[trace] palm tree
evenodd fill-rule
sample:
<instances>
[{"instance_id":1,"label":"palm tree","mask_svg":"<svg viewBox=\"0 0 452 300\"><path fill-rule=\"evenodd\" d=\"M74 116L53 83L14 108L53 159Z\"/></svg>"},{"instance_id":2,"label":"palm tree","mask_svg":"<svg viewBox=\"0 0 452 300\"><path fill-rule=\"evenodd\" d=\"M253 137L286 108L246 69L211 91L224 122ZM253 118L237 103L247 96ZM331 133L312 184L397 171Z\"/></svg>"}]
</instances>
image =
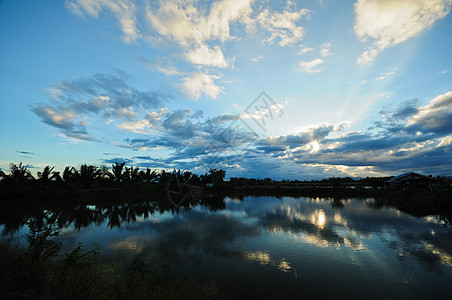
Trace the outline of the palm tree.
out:
<instances>
[{"instance_id":1,"label":"palm tree","mask_svg":"<svg viewBox=\"0 0 452 300\"><path fill-rule=\"evenodd\" d=\"M151 173L151 169L147 168L146 171L147 172L141 171L141 176L144 181L149 182L156 181L158 178L158 173L156 171L152 171Z\"/></svg>"},{"instance_id":2,"label":"palm tree","mask_svg":"<svg viewBox=\"0 0 452 300\"><path fill-rule=\"evenodd\" d=\"M59 178L59 172L52 172L54 168L55 167L46 166L42 172L37 172L39 182L46 183L52 180L57 179L58 176Z\"/></svg>"},{"instance_id":3,"label":"palm tree","mask_svg":"<svg viewBox=\"0 0 452 300\"><path fill-rule=\"evenodd\" d=\"M212 169L212 167L209 171L209 175L213 178L214 182L223 182L225 177L226 173L224 170L218 169Z\"/></svg>"},{"instance_id":4,"label":"palm tree","mask_svg":"<svg viewBox=\"0 0 452 300\"><path fill-rule=\"evenodd\" d=\"M64 181L67 182L72 182L78 180L80 176L76 169L73 167L66 166L63 172L63 176L62 176Z\"/></svg>"},{"instance_id":5,"label":"palm tree","mask_svg":"<svg viewBox=\"0 0 452 300\"><path fill-rule=\"evenodd\" d=\"M103 182L108 181L114 180L113 179L114 175L110 172L106 166L103 165L98 168L98 179Z\"/></svg>"},{"instance_id":6,"label":"palm tree","mask_svg":"<svg viewBox=\"0 0 452 300\"><path fill-rule=\"evenodd\" d=\"M112 165L112 169L113 177L116 182L121 182L124 178L123 169L125 165L125 162L120 163L118 162L114 162L116 163Z\"/></svg>"},{"instance_id":7,"label":"palm tree","mask_svg":"<svg viewBox=\"0 0 452 300\"><path fill-rule=\"evenodd\" d=\"M22 162L18 166L12 163L10 165L10 173L9 178L10 178L16 183L21 183L27 180L34 180L34 178L28 169L28 165L24 166L23 167Z\"/></svg>"},{"instance_id":8,"label":"palm tree","mask_svg":"<svg viewBox=\"0 0 452 300\"><path fill-rule=\"evenodd\" d=\"M159 183L165 183L169 182L170 178L170 175L172 175L164 170L162 170L160 176L159 175L160 179L159 177Z\"/></svg>"},{"instance_id":9,"label":"palm tree","mask_svg":"<svg viewBox=\"0 0 452 300\"><path fill-rule=\"evenodd\" d=\"M129 175L130 180L133 181L140 181L141 178L139 170L139 167L134 168L133 166L128 169Z\"/></svg>"},{"instance_id":10,"label":"palm tree","mask_svg":"<svg viewBox=\"0 0 452 300\"><path fill-rule=\"evenodd\" d=\"M99 173L96 166L84 164L80 166L80 178L85 184L88 183L92 183L99 175Z\"/></svg>"}]
</instances>

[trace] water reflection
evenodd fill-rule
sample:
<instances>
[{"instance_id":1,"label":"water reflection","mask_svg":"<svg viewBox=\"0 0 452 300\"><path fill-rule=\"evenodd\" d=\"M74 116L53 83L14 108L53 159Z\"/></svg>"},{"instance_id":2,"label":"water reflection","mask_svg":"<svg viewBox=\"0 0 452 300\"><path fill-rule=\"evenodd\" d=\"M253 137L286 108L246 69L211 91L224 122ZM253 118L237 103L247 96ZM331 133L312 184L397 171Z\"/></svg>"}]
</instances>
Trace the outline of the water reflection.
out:
<instances>
[{"instance_id":1,"label":"water reflection","mask_svg":"<svg viewBox=\"0 0 452 300\"><path fill-rule=\"evenodd\" d=\"M241 282L250 290L271 285L284 287L293 295L322 281L344 290L352 288L351 282L373 285L374 297L395 297L395 289L404 290L405 285L415 285L426 278L437 286L446 287L448 280L452 280L452 228L442 226L435 217L415 217L373 199L337 199L276 197L256 197L234 198L218 196L201 198L196 206L177 207L161 201L155 202L91 205L80 205L71 209L57 208L50 209L52 218L65 228L57 238L68 248L80 241L87 244L99 242L105 256L113 260L128 259L137 253L144 261L153 262L163 259L183 271L189 271L207 279L212 276L226 285ZM1 214L2 229L4 234L17 233L34 213L32 209L13 217ZM321 296L335 296L325 291L321 291ZM258 279L254 281L249 278L251 274Z\"/></svg>"}]
</instances>

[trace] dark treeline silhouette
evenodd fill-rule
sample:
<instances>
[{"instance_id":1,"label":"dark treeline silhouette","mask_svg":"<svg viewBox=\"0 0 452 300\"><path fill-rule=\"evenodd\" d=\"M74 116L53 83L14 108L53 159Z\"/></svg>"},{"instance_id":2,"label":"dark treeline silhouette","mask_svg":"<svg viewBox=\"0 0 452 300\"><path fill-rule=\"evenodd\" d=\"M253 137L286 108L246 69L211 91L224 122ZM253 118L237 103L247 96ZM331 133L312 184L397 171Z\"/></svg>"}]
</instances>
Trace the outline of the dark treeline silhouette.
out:
<instances>
[{"instance_id":1,"label":"dark treeline silhouette","mask_svg":"<svg viewBox=\"0 0 452 300\"><path fill-rule=\"evenodd\" d=\"M41 171L37 171L37 179L32 175L28 168L21 163L17 165L13 163L10 164L10 175L0 170L0 179L3 184L39 183L43 184L56 183L81 183L88 186L111 183L129 183L133 182L146 183L169 183L175 181L192 184L198 186L205 186L209 184L216 184L225 182L226 171L219 169L211 168L207 173L198 175L189 171L177 170L170 172L163 170L159 171L148 168L142 170L138 167L131 166L129 167L123 163L115 162L109 170L106 166L98 166L83 164L77 169L71 166L66 166L62 173L59 171L54 171L54 167L47 166ZM227 185L239 187L246 186L268 186L276 184L288 186L301 185L314 185L325 186L329 185L336 186L357 186L381 187L390 177L368 177L360 179L333 177L321 180L287 180L277 181L270 178L259 179L253 178L235 177L231 177Z\"/></svg>"},{"instance_id":2,"label":"dark treeline silhouette","mask_svg":"<svg viewBox=\"0 0 452 300\"><path fill-rule=\"evenodd\" d=\"M110 170L105 166L98 167L93 165L82 164L79 169L70 166L66 166L62 174L58 171L54 171L54 167L47 166L41 171L37 172L37 179L33 176L28 168L21 163L17 165L13 163L10 164L10 175L0 170L0 179L3 184L8 185L37 182L41 184L58 183L81 183L85 185L92 185L106 183L125 183L129 182L152 183L168 183L175 179L182 182L189 182L196 185L205 185L209 183L219 182L223 182L226 174L224 170L210 169L207 174L198 175L188 171L176 170L170 172L163 170L159 172L147 168L141 171L139 167L128 167L123 163L115 162Z\"/></svg>"},{"instance_id":3,"label":"dark treeline silhouette","mask_svg":"<svg viewBox=\"0 0 452 300\"><path fill-rule=\"evenodd\" d=\"M117 196L136 197L138 193L140 197L158 192L166 192L174 186L187 185L191 187L203 188L215 183L220 184L224 182L226 171L212 168L207 173L199 175L188 171L176 170L170 172L165 170L159 171L148 168L144 169L132 166L127 166L123 163L115 162L109 170L106 166L98 166L83 164L78 169L71 166L65 167L62 173L51 166L46 166L42 171L38 171L36 179L31 173L27 165L10 163L10 174L0 171L0 191L1 199L12 200L43 200L89 198L113 198Z\"/></svg>"},{"instance_id":4,"label":"dark treeline silhouette","mask_svg":"<svg viewBox=\"0 0 452 300\"><path fill-rule=\"evenodd\" d=\"M110 169L105 166L97 166L82 164L78 169L67 165L62 173L49 166L38 172L36 178L32 175L27 166L22 164L10 164L10 174L0 171L0 202L30 201L28 202L51 201L81 203L99 203L116 201L120 203L145 201L155 199L173 206L180 207L195 203L194 198L203 198L202 194L208 193L218 195L249 195L331 197L335 198L362 197L392 198L401 205L409 204L409 210L414 205L424 210L452 211L452 190L445 181L435 180L435 184L444 183L433 191L426 186L419 185L415 189L394 191L386 189L387 180L392 177L368 177L359 179L334 177L315 181L287 180L277 181L270 178L258 179L253 178L231 177L227 182L225 170L211 168L207 173L199 175L188 171L174 169L173 171L144 169L117 162L112 165Z\"/></svg>"}]
</instances>

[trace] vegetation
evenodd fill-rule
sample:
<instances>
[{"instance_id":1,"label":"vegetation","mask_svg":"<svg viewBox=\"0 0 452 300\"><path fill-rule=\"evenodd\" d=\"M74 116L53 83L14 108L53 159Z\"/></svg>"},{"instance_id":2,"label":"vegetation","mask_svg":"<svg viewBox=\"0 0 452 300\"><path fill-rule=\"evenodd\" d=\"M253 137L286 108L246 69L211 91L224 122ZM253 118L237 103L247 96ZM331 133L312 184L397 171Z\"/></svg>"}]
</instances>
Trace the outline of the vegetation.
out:
<instances>
[{"instance_id":1,"label":"vegetation","mask_svg":"<svg viewBox=\"0 0 452 300\"><path fill-rule=\"evenodd\" d=\"M100 249L96 245L86 250L82 244L65 254L60 254L60 245L53 241L50 237L57 235L61 230L54 216L48 213L42 215L38 218L31 218L29 222L30 233L26 236L27 246L15 244L11 241L3 241L0 245L1 254L0 259L0 299L216 299L220 298L218 290L213 282L208 285L201 285L187 275L183 276L176 276L171 273L168 265L162 263L156 266L149 266L137 257L133 259L128 268L121 270L118 266L106 264L99 260Z\"/></svg>"},{"instance_id":2,"label":"vegetation","mask_svg":"<svg viewBox=\"0 0 452 300\"><path fill-rule=\"evenodd\" d=\"M452 191L449 180L442 178L431 179L427 185L410 186L410 190L386 190L386 182L391 177L368 177L360 179L334 177L317 181L284 180L276 181L269 178L262 179L233 177L225 181L226 171L219 169L210 169L207 173L199 175L188 171L176 170L170 172L163 170L159 172L148 168L144 170L133 166L128 167L123 163L116 162L110 169L104 166L81 165L79 169L69 166L65 168L62 174L49 165L37 173L37 180L32 176L27 166L11 164L9 174L0 171L0 193L4 203L21 201L34 202L60 202L94 204L115 202L119 203L155 201L160 202L160 209L185 209L200 202L198 198L205 202L214 201L214 207L222 207L224 203L221 197L227 195L243 196L248 195L297 196L342 198L351 197L372 197L382 199L407 211L416 210L418 215L435 213L450 216L452 211ZM202 197L202 194L215 194L213 198Z\"/></svg>"},{"instance_id":3,"label":"vegetation","mask_svg":"<svg viewBox=\"0 0 452 300\"><path fill-rule=\"evenodd\" d=\"M37 180L33 177L28 168L22 164L10 164L10 174L0 173L0 192L3 200L16 201L20 200L31 201L58 201L93 202L111 201L147 200L156 195L168 195L167 200L174 203L173 196L192 194L194 188L212 193L227 194L285 195L328 197L350 197L354 196L363 197L384 197L395 198L399 197L419 199L419 195L427 193L435 205L449 207L451 202L443 203L450 193L450 182L445 178L437 178L433 180L434 184L413 186L407 191L400 190L396 191L386 189L386 181L392 177L368 177L359 179L334 177L317 181L284 180L276 181L270 178L259 179L233 177L225 181L226 171L219 169L210 169L207 173L199 175L188 171L176 170L170 172L163 170L159 172L148 168L141 171L139 167L127 166L123 163L116 162L109 170L106 166L97 166L82 164L79 169L69 166L65 168L62 174L50 166L46 166L42 171L37 172Z\"/></svg>"},{"instance_id":4,"label":"vegetation","mask_svg":"<svg viewBox=\"0 0 452 300\"><path fill-rule=\"evenodd\" d=\"M221 297L214 283L204 287L189 276L178 276L171 273L168 266L163 263L150 266L136 256L128 267L122 268L104 263L99 259L100 249L95 245L87 249L82 244L66 253L61 253L61 246L53 241L52 237L59 234L61 228L72 226L77 229L108 220L107 227L120 227L125 222L134 222L139 217L148 218L151 214L169 211L174 214L197 205L204 205L212 211L225 209L225 197L243 199L246 195L309 196L332 198L331 205L340 207L343 200L355 196L371 196L375 198L374 204L376 209L389 205L414 215L438 214L444 224L452 224L452 192L445 181L441 181L441 189L435 192L425 190L409 191L391 191L383 189L388 178L331 178L318 181L276 181L271 179L235 178L225 181L226 171L212 168L208 173L200 175L180 170L167 171L145 170L119 163L112 164L111 169L83 164L78 169L68 166L61 173L48 166L33 177L28 166L11 164L9 175L0 170L0 192L4 201L0 201L0 222L3 226L3 235L12 234L26 224L30 230L24 245L8 240L0 243L0 299L29 299L42 298L63 299L84 298L93 299L215 299ZM202 194L196 194L192 190L201 190ZM97 204L93 208L85 204Z\"/></svg>"}]
</instances>

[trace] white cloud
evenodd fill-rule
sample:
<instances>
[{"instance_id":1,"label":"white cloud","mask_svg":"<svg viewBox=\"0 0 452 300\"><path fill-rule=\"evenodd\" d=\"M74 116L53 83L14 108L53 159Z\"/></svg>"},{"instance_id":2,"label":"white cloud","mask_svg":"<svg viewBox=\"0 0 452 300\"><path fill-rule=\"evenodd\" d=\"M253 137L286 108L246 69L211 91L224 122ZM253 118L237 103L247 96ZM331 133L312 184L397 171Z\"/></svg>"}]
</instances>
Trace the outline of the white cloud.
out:
<instances>
[{"instance_id":1,"label":"white cloud","mask_svg":"<svg viewBox=\"0 0 452 300\"><path fill-rule=\"evenodd\" d=\"M227 67L228 63L224 56L222 49L219 45L210 46L206 43L212 44L215 40L222 42L234 38L230 33L231 24L235 22L244 24L249 27L253 22L250 17L252 11L251 4L253 0L224 0L215 2L210 5L210 9L199 9L193 5L197 2L187 1L160 1L159 7L155 9L148 6L146 10L147 19L158 37L150 38L166 42L170 41L182 46L185 50L189 49L183 56L192 64L223 68Z\"/></svg>"},{"instance_id":2,"label":"white cloud","mask_svg":"<svg viewBox=\"0 0 452 300\"><path fill-rule=\"evenodd\" d=\"M257 62L265 58L262 56L255 56L257 57L253 57L251 60L254 62Z\"/></svg>"},{"instance_id":3,"label":"white cloud","mask_svg":"<svg viewBox=\"0 0 452 300\"><path fill-rule=\"evenodd\" d=\"M251 113L241 113L239 116L240 119L265 119L273 116L273 113L278 114L282 116L284 112L284 108L287 106L288 102L286 101L283 103L276 103L267 107L260 107L263 109L254 111Z\"/></svg>"},{"instance_id":4,"label":"white cloud","mask_svg":"<svg viewBox=\"0 0 452 300\"><path fill-rule=\"evenodd\" d=\"M382 98L390 98L392 95L392 93L387 91L385 92L383 92L379 94L379 97Z\"/></svg>"},{"instance_id":5,"label":"white cloud","mask_svg":"<svg viewBox=\"0 0 452 300\"><path fill-rule=\"evenodd\" d=\"M127 43L135 42L141 36L136 25L135 6L132 1L126 0L68 0L66 5L72 12L81 17L85 17L87 15L94 18L98 18L100 13L105 10L108 10L112 12L120 23L123 34L123 40Z\"/></svg>"},{"instance_id":6,"label":"white cloud","mask_svg":"<svg viewBox=\"0 0 452 300\"><path fill-rule=\"evenodd\" d=\"M324 63L324 60L320 58L318 58L311 61L303 61L299 64L303 71L310 73L320 72L320 70L315 68L321 64Z\"/></svg>"},{"instance_id":7,"label":"white cloud","mask_svg":"<svg viewBox=\"0 0 452 300\"><path fill-rule=\"evenodd\" d=\"M201 95L203 93L213 99L216 99L223 89L222 87L216 85L213 80L221 78L218 76L201 73L192 73L190 76L184 79L183 87L187 94L193 98L198 99Z\"/></svg>"},{"instance_id":8,"label":"white cloud","mask_svg":"<svg viewBox=\"0 0 452 300\"><path fill-rule=\"evenodd\" d=\"M323 57L332 55L334 53L331 53L329 48L331 47L331 43L326 43L320 46L320 53Z\"/></svg>"},{"instance_id":9,"label":"white cloud","mask_svg":"<svg viewBox=\"0 0 452 300\"><path fill-rule=\"evenodd\" d=\"M358 37L363 41L370 39L373 41L372 46L368 47L358 60L357 63L364 64L371 62L376 56L380 52L386 48L403 42L413 37L432 26L434 22L450 13L451 2L443 0L401 0L397 1L389 0L358 0L355 6L356 19L354 29Z\"/></svg>"},{"instance_id":10,"label":"white cloud","mask_svg":"<svg viewBox=\"0 0 452 300\"><path fill-rule=\"evenodd\" d=\"M309 14L309 10L305 9L302 9L298 11L290 11L286 9L281 13L271 13L267 8L258 15L257 19L260 25L265 29L271 33L270 37L266 40L272 44L275 40L279 40L278 44L284 47L295 43L299 41L303 38L304 32L304 28L295 24L301 19L301 17Z\"/></svg>"},{"instance_id":11,"label":"white cloud","mask_svg":"<svg viewBox=\"0 0 452 300\"><path fill-rule=\"evenodd\" d=\"M180 1L175 2L165 1L161 1L158 9L154 10L149 7L146 9L147 19L158 34L163 38L172 40L185 47L192 45L198 46L203 45L205 41L212 39L217 39L223 41L230 39L230 23L238 21L246 24L250 22L249 16L252 11L251 6L252 0L223 0L212 4L208 15L202 14L192 3Z\"/></svg>"},{"instance_id":12,"label":"white cloud","mask_svg":"<svg viewBox=\"0 0 452 300\"><path fill-rule=\"evenodd\" d=\"M366 64L372 61L377 56L378 52L376 49L373 49L371 48L367 50L358 58L357 62L360 64Z\"/></svg>"},{"instance_id":13,"label":"white cloud","mask_svg":"<svg viewBox=\"0 0 452 300\"><path fill-rule=\"evenodd\" d=\"M316 49L308 47L302 46L301 47L298 53L296 54L301 55L303 55L304 54L312 51Z\"/></svg>"},{"instance_id":14,"label":"white cloud","mask_svg":"<svg viewBox=\"0 0 452 300\"><path fill-rule=\"evenodd\" d=\"M149 6L146 10L147 19L154 29L161 37L172 40L183 46L187 46L193 43L200 44L204 38L198 28L199 24L199 14L196 8L190 4L184 7L174 2L162 2L160 6L157 10L152 10Z\"/></svg>"},{"instance_id":15,"label":"white cloud","mask_svg":"<svg viewBox=\"0 0 452 300\"><path fill-rule=\"evenodd\" d=\"M230 33L230 23L237 21L247 24L252 22L249 16L252 12L251 4L254 0L222 0L212 4L210 12L206 22L202 26L204 32L204 36L218 38L222 41L224 41L231 38Z\"/></svg>"},{"instance_id":16,"label":"white cloud","mask_svg":"<svg viewBox=\"0 0 452 300\"><path fill-rule=\"evenodd\" d=\"M396 68L393 68L389 71L381 74L380 76L375 78L377 80L381 80L385 79L389 76L393 75L398 68L399 67L394 67Z\"/></svg>"},{"instance_id":17,"label":"white cloud","mask_svg":"<svg viewBox=\"0 0 452 300\"><path fill-rule=\"evenodd\" d=\"M195 50L189 51L186 55L187 59L192 63L195 64L215 67L224 68L228 66L223 53L219 46L215 46L213 50L206 45L202 45Z\"/></svg>"},{"instance_id":18,"label":"white cloud","mask_svg":"<svg viewBox=\"0 0 452 300\"><path fill-rule=\"evenodd\" d=\"M134 121L121 123L121 124L116 125L118 128L136 133L141 134L145 133L148 131L146 129L150 127L151 127L151 125L148 120L144 119L142 120Z\"/></svg>"}]
</instances>

